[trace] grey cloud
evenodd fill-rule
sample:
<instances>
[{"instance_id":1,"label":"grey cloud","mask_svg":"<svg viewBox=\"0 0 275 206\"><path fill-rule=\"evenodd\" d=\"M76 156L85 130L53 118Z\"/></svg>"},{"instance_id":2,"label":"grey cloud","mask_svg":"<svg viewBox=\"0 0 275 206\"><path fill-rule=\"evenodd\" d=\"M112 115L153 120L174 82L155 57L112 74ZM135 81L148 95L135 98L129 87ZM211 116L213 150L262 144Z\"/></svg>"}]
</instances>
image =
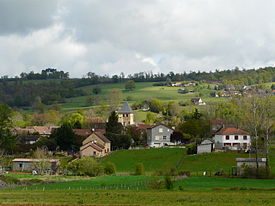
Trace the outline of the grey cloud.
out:
<instances>
[{"instance_id":1,"label":"grey cloud","mask_svg":"<svg viewBox=\"0 0 275 206\"><path fill-rule=\"evenodd\" d=\"M57 15L58 9L58 0L0 0L0 35L15 34L24 34L34 30L40 29L48 26L52 24L54 20L54 16Z\"/></svg>"}]
</instances>

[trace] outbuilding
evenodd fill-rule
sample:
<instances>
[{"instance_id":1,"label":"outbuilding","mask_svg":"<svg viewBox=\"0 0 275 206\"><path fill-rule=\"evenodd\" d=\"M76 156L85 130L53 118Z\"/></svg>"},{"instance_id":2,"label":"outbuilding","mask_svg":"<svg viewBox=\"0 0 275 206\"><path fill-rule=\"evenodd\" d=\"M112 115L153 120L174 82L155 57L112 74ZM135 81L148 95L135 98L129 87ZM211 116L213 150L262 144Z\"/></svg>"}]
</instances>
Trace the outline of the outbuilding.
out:
<instances>
[{"instance_id":1,"label":"outbuilding","mask_svg":"<svg viewBox=\"0 0 275 206\"><path fill-rule=\"evenodd\" d=\"M197 146L197 154L210 153L212 152L214 147L213 146L213 142L209 140L205 140L203 141L202 141L200 145Z\"/></svg>"}]
</instances>

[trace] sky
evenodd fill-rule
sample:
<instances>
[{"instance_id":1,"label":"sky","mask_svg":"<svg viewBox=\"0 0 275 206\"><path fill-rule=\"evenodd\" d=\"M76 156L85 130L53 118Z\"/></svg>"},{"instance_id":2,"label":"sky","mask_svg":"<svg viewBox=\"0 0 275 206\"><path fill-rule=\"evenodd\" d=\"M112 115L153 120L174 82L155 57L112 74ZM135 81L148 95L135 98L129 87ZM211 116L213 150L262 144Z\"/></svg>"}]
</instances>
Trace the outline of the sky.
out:
<instances>
[{"instance_id":1,"label":"sky","mask_svg":"<svg viewBox=\"0 0 275 206\"><path fill-rule=\"evenodd\" d=\"M71 77L82 77L89 72L94 72L101 75L107 74L111 75L123 73L127 74L147 71L169 73L167 72L211 71L227 69L242 68L255 68L275 65L275 0L269 0L138 0L22 0L0 0L0 76L6 75L13 76L32 71L39 72L43 69L52 68L69 72Z\"/></svg>"}]
</instances>

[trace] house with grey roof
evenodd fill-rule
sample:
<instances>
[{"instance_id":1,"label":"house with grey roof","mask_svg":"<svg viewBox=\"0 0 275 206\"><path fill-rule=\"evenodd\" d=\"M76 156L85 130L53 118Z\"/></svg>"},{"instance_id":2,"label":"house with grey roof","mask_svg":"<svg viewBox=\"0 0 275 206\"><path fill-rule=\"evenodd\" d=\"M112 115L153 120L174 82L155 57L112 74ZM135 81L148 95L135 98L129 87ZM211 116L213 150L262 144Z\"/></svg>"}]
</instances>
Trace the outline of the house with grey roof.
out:
<instances>
[{"instance_id":1,"label":"house with grey roof","mask_svg":"<svg viewBox=\"0 0 275 206\"><path fill-rule=\"evenodd\" d=\"M162 147L172 145L174 145L175 144L171 142L171 135L174 131L174 130L162 124L157 124L159 125L154 125L148 128L147 129L147 143L149 147Z\"/></svg>"},{"instance_id":2,"label":"house with grey roof","mask_svg":"<svg viewBox=\"0 0 275 206\"><path fill-rule=\"evenodd\" d=\"M132 110L127 101L126 101L121 108L119 108L117 112L118 116L118 122L119 122L124 126L133 125L134 123L134 114Z\"/></svg>"},{"instance_id":3,"label":"house with grey roof","mask_svg":"<svg viewBox=\"0 0 275 206\"><path fill-rule=\"evenodd\" d=\"M197 154L210 153L213 151L214 147L214 145L212 141L208 140L205 140L201 142L202 143L198 145L197 148Z\"/></svg>"}]
</instances>

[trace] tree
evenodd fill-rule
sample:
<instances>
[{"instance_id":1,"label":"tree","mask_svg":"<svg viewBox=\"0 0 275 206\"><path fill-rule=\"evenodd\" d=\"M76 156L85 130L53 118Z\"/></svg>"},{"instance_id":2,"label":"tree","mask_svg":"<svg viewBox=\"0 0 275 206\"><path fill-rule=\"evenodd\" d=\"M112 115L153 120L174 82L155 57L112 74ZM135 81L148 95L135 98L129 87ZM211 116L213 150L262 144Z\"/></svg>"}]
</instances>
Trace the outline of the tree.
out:
<instances>
[{"instance_id":1,"label":"tree","mask_svg":"<svg viewBox=\"0 0 275 206\"><path fill-rule=\"evenodd\" d=\"M101 87L97 86L92 89L93 94L95 94L96 95L101 93Z\"/></svg>"},{"instance_id":2,"label":"tree","mask_svg":"<svg viewBox=\"0 0 275 206\"><path fill-rule=\"evenodd\" d=\"M83 126L84 121L84 117L81 113L77 112L73 113L71 113L66 115L62 117L61 122L63 124L69 124L70 126L71 127L75 129L81 129L82 124Z\"/></svg>"},{"instance_id":3,"label":"tree","mask_svg":"<svg viewBox=\"0 0 275 206\"><path fill-rule=\"evenodd\" d=\"M108 120L108 122L106 124L106 132L108 133L121 134L123 128L121 124L121 123L118 122L118 116L116 112L114 110L109 117Z\"/></svg>"},{"instance_id":4,"label":"tree","mask_svg":"<svg viewBox=\"0 0 275 206\"><path fill-rule=\"evenodd\" d=\"M121 89L115 88L111 90L109 96L110 110L113 111L117 109L122 99L122 93Z\"/></svg>"},{"instance_id":5,"label":"tree","mask_svg":"<svg viewBox=\"0 0 275 206\"><path fill-rule=\"evenodd\" d=\"M126 82L125 87L126 90L132 90L136 87L135 82L136 81L130 80Z\"/></svg>"},{"instance_id":6,"label":"tree","mask_svg":"<svg viewBox=\"0 0 275 206\"><path fill-rule=\"evenodd\" d=\"M0 104L0 149L5 150L5 151L11 153L15 145L15 138L12 134L11 132L12 124L12 112L11 108L4 104Z\"/></svg>"},{"instance_id":7,"label":"tree","mask_svg":"<svg viewBox=\"0 0 275 206\"><path fill-rule=\"evenodd\" d=\"M80 139L73 131L71 125L67 123L68 124L65 124L61 125L61 127L57 129L52 133L50 137L54 139L55 139L57 146L59 146L60 149L66 151L77 151L81 145L81 141L78 140Z\"/></svg>"},{"instance_id":8,"label":"tree","mask_svg":"<svg viewBox=\"0 0 275 206\"><path fill-rule=\"evenodd\" d=\"M47 150L44 148L37 148L33 155L34 158L38 160L37 161L33 163L33 167L38 173L39 174L43 174L47 171L45 170L48 169L52 166L51 165L48 159L47 158Z\"/></svg>"}]
</instances>

